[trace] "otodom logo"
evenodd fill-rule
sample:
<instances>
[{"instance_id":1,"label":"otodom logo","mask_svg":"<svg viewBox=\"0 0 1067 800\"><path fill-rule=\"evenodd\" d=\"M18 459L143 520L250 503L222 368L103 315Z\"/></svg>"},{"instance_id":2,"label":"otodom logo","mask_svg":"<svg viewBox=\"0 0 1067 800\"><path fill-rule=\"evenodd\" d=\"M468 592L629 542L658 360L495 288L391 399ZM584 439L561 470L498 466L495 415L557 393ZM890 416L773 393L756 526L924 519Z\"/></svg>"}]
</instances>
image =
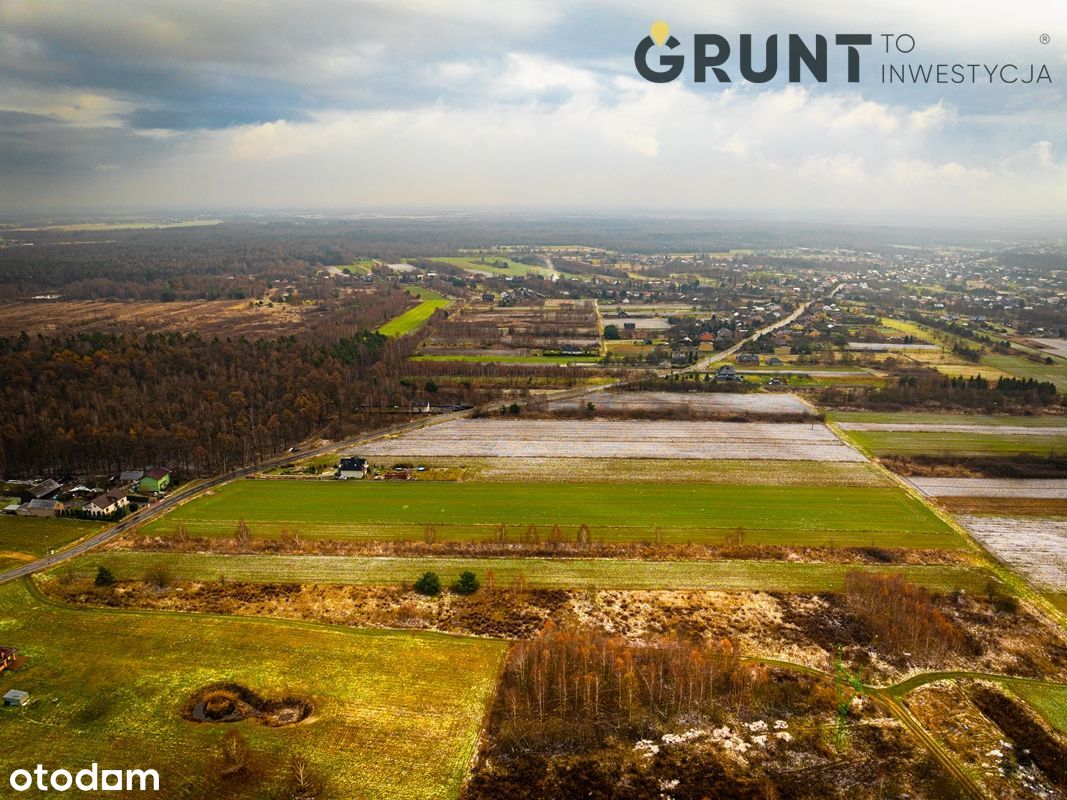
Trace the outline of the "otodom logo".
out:
<instances>
[{"instance_id":1,"label":"otodom logo","mask_svg":"<svg viewBox=\"0 0 1067 800\"><path fill-rule=\"evenodd\" d=\"M659 54L658 69L649 64L650 51L655 47L675 51L682 43L671 34L667 23L660 20L652 24L650 34L640 41L635 49L634 60L638 73L647 80L656 83L669 83L681 75L685 66L685 56L680 53ZM812 39L813 49L798 34L788 34L787 43L788 81L800 83L804 70L817 81L823 83L828 80L829 50L827 36L817 35ZM719 83L733 82L726 67L733 51L729 40L721 34L705 33L693 35L693 81L699 83L706 82L709 70ZM775 34L765 38L762 68L755 67L752 34L741 34L738 38L738 67L741 78L751 83L767 83L777 76L779 63L779 36ZM844 47L847 59L847 81L853 84L860 81L860 47L872 45L872 34L835 34L834 45Z\"/></svg>"}]
</instances>

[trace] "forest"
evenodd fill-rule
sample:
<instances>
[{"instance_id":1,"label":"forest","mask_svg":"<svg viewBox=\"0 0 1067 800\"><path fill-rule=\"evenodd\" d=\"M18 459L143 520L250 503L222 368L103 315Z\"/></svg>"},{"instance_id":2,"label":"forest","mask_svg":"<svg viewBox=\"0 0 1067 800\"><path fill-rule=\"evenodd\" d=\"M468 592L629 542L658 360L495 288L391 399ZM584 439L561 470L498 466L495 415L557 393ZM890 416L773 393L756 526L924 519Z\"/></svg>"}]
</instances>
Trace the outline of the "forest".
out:
<instances>
[{"instance_id":1,"label":"forest","mask_svg":"<svg viewBox=\"0 0 1067 800\"><path fill-rule=\"evenodd\" d=\"M400 379L401 365L413 344L404 340L389 340L371 330L411 300L401 292L354 295L312 317L308 328L297 335L252 341L177 333L94 332L55 337L19 335L0 339L0 472L17 475L90 473L159 464L188 475L217 473L267 457L313 435L334 436L383 424L373 411L398 406L408 407L424 397L425 389Z\"/></svg>"}]
</instances>

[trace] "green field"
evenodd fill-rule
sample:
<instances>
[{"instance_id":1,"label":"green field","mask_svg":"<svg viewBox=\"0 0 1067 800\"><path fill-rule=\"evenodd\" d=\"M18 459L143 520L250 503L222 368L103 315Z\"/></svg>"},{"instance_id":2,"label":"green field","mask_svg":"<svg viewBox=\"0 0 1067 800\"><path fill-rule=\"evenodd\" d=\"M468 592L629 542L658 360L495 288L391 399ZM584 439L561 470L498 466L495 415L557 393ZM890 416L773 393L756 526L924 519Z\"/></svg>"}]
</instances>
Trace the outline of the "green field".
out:
<instances>
[{"instance_id":1,"label":"green field","mask_svg":"<svg viewBox=\"0 0 1067 800\"><path fill-rule=\"evenodd\" d=\"M981 356L981 363L997 368L1021 378L1032 378L1038 381L1049 381L1055 384L1059 393L1067 392L1067 361L1053 355L1053 364L1046 364L1035 362L1021 356L988 353Z\"/></svg>"},{"instance_id":2,"label":"green field","mask_svg":"<svg viewBox=\"0 0 1067 800\"><path fill-rule=\"evenodd\" d=\"M41 763L48 768L82 769L96 760L104 768L155 768L161 775L162 798L294 797L283 786L292 756L307 758L313 774L326 782L321 798L431 799L455 797L466 772L505 648L500 642L422 633L377 632L268 620L145 612L70 609L49 603L21 582L0 586L0 634L5 644L17 647L29 662L17 671L0 673L0 692L16 687L28 691L33 702L23 709L0 709L4 739L0 764L2 773ZM234 680L267 697L299 696L313 702L313 716L302 724L272 728L250 721L220 725L184 721L178 712L190 694L209 683ZM249 778L217 778L222 738L234 729L247 739L253 755Z\"/></svg>"},{"instance_id":3,"label":"green field","mask_svg":"<svg viewBox=\"0 0 1067 800\"><path fill-rule=\"evenodd\" d=\"M980 591L988 584L989 573L973 568L936 566L878 567L850 565L744 560L708 561L653 561L595 558L524 558L384 557L241 555L124 551L106 551L77 560L75 574L90 577L101 564L110 568L119 579L141 579L152 565L167 565L177 578L190 581L225 579L252 582L289 582L307 584L409 585L426 570L436 571L446 585L454 581L462 570L473 570L482 580L489 569L501 586L521 575L531 587L569 589L769 591L795 593L835 592L843 590L845 574L852 569L900 574L915 583L940 591Z\"/></svg>"},{"instance_id":4,"label":"green field","mask_svg":"<svg viewBox=\"0 0 1067 800\"><path fill-rule=\"evenodd\" d=\"M58 518L18 517L0 514L0 571L4 570L49 554L51 550L60 548L100 529L100 524L92 521Z\"/></svg>"},{"instance_id":5,"label":"green field","mask_svg":"<svg viewBox=\"0 0 1067 800\"><path fill-rule=\"evenodd\" d=\"M1025 681L1011 681L1007 683L1013 692L1018 695L1060 732L1067 735L1067 684L1058 686L1041 683Z\"/></svg>"},{"instance_id":6,"label":"green field","mask_svg":"<svg viewBox=\"0 0 1067 800\"><path fill-rule=\"evenodd\" d=\"M1005 455L1032 454L1044 456L1067 453L1067 436L1051 435L1002 435L967 433L895 431L844 431L845 435L874 456L901 455Z\"/></svg>"},{"instance_id":7,"label":"green field","mask_svg":"<svg viewBox=\"0 0 1067 800\"><path fill-rule=\"evenodd\" d=\"M1005 426L1018 427L1067 427L1067 416L1025 416L991 415L943 414L931 412L904 412L828 411L827 418L832 421L843 423L877 423L958 425Z\"/></svg>"},{"instance_id":8,"label":"green field","mask_svg":"<svg viewBox=\"0 0 1067 800\"><path fill-rule=\"evenodd\" d=\"M748 543L860 546L960 547L961 539L925 505L897 487L815 486L742 486L699 484L655 484L415 482L241 481L227 484L211 495L189 502L144 527L147 533L168 534L183 522L191 536L232 536L238 521L244 518L255 536L278 536L285 528L308 538L420 539L429 523L435 526L441 540L485 540L494 538L497 526L562 525L565 537L573 540L580 525L589 525L594 541L651 541L658 527L662 542L720 542L728 532L743 526Z\"/></svg>"},{"instance_id":9,"label":"green field","mask_svg":"<svg viewBox=\"0 0 1067 800\"><path fill-rule=\"evenodd\" d=\"M378 329L378 333L391 337L399 336L410 333L419 328L428 321L436 310L447 307L451 304L451 300L429 289L418 287L410 292L423 300L418 305L393 318Z\"/></svg>"},{"instance_id":10,"label":"green field","mask_svg":"<svg viewBox=\"0 0 1067 800\"><path fill-rule=\"evenodd\" d=\"M449 354L445 355L426 355L412 356L411 361L451 361L479 363L528 364L547 364L596 363L600 360L599 356L573 356L551 355L538 356L532 355L456 355Z\"/></svg>"}]
</instances>

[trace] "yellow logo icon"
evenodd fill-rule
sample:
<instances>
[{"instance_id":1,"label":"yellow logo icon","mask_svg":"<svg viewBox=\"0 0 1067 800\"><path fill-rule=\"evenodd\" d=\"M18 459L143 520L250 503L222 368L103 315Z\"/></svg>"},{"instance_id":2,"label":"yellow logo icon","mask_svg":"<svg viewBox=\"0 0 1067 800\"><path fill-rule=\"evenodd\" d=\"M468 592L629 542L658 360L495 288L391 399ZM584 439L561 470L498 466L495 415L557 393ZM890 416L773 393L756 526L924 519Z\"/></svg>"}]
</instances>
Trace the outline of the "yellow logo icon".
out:
<instances>
[{"instance_id":1,"label":"yellow logo icon","mask_svg":"<svg viewBox=\"0 0 1067 800\"><path fill-rule=\"evenodd\" d=\"M651 26L650 33L654 43L658 46L662 46L666 41L669 35L670 31L669 25L664 20L656 20Z\"/></svg>"}]
</instances>

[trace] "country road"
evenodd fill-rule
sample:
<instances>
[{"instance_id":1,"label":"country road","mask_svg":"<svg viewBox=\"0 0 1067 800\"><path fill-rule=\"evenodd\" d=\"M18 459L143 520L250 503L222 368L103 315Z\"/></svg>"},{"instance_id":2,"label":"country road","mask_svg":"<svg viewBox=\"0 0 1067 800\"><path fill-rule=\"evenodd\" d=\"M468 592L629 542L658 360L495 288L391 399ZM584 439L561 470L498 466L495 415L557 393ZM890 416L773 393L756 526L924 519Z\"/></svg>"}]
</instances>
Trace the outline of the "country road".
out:
<instances>
[{"instance_id":1,"label":"country road","mask_svg":"<svg viewBox=\"0 0 1067 800\"><path fill-rule=\"evenodd\" d=\"M495 410L501 404L498 400L479 407L436 415L385 428L366 435L280 455L262 462L207 479L185 489L180 489L157 503L142 509L100 532L71 546L40 559L0 573L0 585L52 567L84 554L128 531L164 514L180 504L193 499L219 486L260 472L332 452L359 447L380 438ZM808 308L813 300L796 308L791 315L756 331L730 348L716 353L680 372L701 370L735 353L747 342L792 323ZM551 400L566 400L621 387L639 378L619 380L593 387L585 386L552 392ZM838 291L838 285L830 293L830 297Z\"/></svg>"}]
</instances>

